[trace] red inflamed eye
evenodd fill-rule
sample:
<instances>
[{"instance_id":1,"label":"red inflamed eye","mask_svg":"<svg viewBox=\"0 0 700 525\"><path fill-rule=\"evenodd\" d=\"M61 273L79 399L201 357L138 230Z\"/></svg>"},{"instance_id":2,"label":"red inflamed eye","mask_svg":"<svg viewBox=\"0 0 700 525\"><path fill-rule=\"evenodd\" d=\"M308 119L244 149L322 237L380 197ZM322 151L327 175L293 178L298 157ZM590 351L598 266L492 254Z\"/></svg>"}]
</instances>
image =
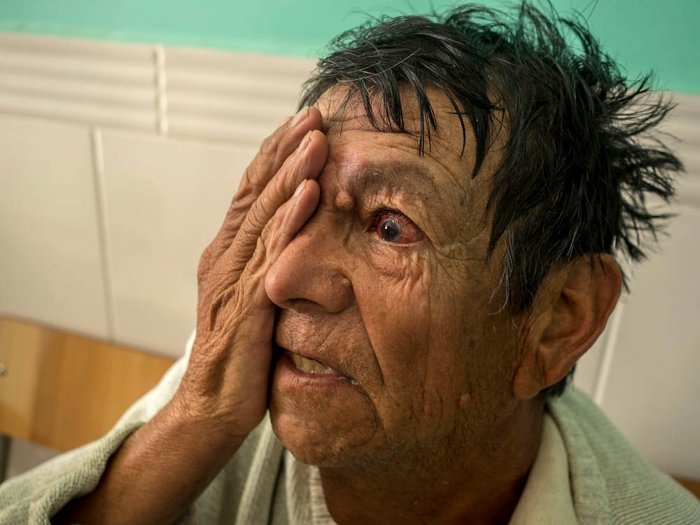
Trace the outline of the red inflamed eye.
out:
<instances>
[{"instance_id":1,"label":"red inflamed eye","mask_svg":"<svg viewBox=\"0 0 700 525\"><path fill-rule=\"evenodd\" d=\"M372 230L376 231L377 235L384 241L395 244L411 244L420 241L423 236L419 228L409 219L401 213L390 211L386 211L377 214Z\"/></svg>"}]
</instances>

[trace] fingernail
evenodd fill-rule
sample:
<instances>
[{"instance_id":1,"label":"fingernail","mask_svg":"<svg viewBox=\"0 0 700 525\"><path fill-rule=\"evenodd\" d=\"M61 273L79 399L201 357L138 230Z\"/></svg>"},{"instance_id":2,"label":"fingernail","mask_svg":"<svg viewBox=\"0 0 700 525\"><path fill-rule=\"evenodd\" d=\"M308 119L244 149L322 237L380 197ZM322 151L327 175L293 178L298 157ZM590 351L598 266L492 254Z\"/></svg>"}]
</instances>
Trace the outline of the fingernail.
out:
<instances>
[{"instance_id":1,"label":"fingernail","mask_svg":"<svg viewBox=\"0 0 700 525\"><path fill-rule=\"evenodd\" d=\"M295 191L293 197L297 197L303 190L307 182L307 179L304 179L298 186Z\"/></svg>"},{"instance_id":2,"label":"fingernail","mask_svg":"<svg viewBox=\"0 0 700 525\"><path fill-rule=\"evenodd\" d=\"M305 119L308 114L309 107L305 107L300 110L294 117L291 122L290 127L293 127L297 125Z\"/></svg>"}]
</instances>

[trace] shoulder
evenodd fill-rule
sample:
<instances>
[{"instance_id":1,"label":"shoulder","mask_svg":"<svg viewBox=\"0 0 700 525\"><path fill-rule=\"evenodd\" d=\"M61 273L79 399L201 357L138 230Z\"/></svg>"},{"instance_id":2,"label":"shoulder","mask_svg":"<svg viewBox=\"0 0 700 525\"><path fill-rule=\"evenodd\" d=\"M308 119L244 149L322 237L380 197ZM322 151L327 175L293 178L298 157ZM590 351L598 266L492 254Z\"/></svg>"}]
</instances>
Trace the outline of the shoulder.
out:
<instances>
[{"instance_id":1,"label":"shoulder","mask_svg":"<svg viewBox=\"0 0 700 525\"><path fill-rule=\"evenodd\" d=\"M548 401L547 407L560 431L567 450L574 502L579 521L583 523L666 524L687 525L700 523L700 504L695 497L667 476L650 465L633 449L605 415L585 394L570 386L561 397Z\"/></svg>"}]
</instances>

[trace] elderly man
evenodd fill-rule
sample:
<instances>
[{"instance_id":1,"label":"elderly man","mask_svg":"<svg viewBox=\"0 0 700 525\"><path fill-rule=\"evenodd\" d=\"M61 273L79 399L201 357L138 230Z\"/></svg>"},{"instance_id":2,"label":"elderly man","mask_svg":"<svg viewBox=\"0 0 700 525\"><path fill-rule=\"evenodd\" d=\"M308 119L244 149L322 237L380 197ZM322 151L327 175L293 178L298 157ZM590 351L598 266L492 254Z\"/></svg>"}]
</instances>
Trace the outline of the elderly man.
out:
<instances>
[{"instance_id":1,"label":"elderly man","mask_svg":"<svg viewBox=\"0 0 700 525\"><path fill-rule=\"evenodd\" d=\"M700 523L700 507L691 495L641 461L588 399L565 384L577 360L601 334L624 281L613 251L641 259L638 233L656 228L656 217L644 207L644 193L668 199L674 191L668 173L681 168L677 159L661 146L640 146L639 138L665 115L669 106L657 101L635 111L630 106L648 90L645 81L630 86L579 22L553 19L525 4L514 19L477 7L458 8L443 17L385 19L340 36L305 87L301 112L267 139L249 168L218 235L201 257L197 333L188 356L103 439L6 485L4 522L21 519L90 523L303 523Z\"/></svg>"}]
</instances>

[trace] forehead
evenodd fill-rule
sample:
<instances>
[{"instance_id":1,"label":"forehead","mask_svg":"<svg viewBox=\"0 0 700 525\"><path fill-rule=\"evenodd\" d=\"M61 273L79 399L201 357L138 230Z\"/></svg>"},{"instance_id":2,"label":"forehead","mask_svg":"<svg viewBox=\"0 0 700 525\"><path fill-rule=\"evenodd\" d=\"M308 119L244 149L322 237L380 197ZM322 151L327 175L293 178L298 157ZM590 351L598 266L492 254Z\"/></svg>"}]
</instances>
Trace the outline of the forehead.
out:
<instances>
[{"instance_id":1,"label":"forehead","mask_svg":"<svg viewBox=\"0 0 700 525\"><path fill-rule=\"evenodd\" d=\"M365 111L364 105L358 96L348 98L348 89L338 85L326 92L316 103L324 118L324 130L330 139L339 138L347 131L362 132L375 134L375 141L382 134L382 142L412 147L417 156L422 116L415 95L406 89L401 90L401 112L406 133L393 130L386 116L387 110L377 96L371 100L372 112L378 127L373 126ZM437 126L433 129L426 119L425 126L425 156L440 158L467 166L473 165L474 153L472 146L476 141L468 119L464 118L464 129L445 93L430 86L427 91L431 105L436 116Z\"/></svg>"},{"instance_id":2,"label":"forehead","mask_svg":"<svg viewBox=\"0 0 700 525\"><path fill-rule=\"evenodd\" d=\"M472 211L476 200L482 201L486 198L489 182L500 158L497 147L488 147L486 157L477 177L472 177L476 155L476 142L473 130L467 118L460 119L446 95L436 88L428 87L427 92L436 117L436 127L432 128L429 123L425 121L425 145L423 155L419 153L419 141L421 116L415 94L403 90L401 100L403 122L407 133L384 130L385 110L376 97L372 102L372 108L381 130L376 129L371 123L359 98L348 99L347 88L336 86L325 93L316 104L323 116L324 127L330 146L330 162L353 171L371 171L372 166L381 165L385 170L393 166L402 171L408 166L412 167L411 173L429 178L432 186L441 189L440 193L462 204L471 204Z\"/></svg>"}]
</instances>

